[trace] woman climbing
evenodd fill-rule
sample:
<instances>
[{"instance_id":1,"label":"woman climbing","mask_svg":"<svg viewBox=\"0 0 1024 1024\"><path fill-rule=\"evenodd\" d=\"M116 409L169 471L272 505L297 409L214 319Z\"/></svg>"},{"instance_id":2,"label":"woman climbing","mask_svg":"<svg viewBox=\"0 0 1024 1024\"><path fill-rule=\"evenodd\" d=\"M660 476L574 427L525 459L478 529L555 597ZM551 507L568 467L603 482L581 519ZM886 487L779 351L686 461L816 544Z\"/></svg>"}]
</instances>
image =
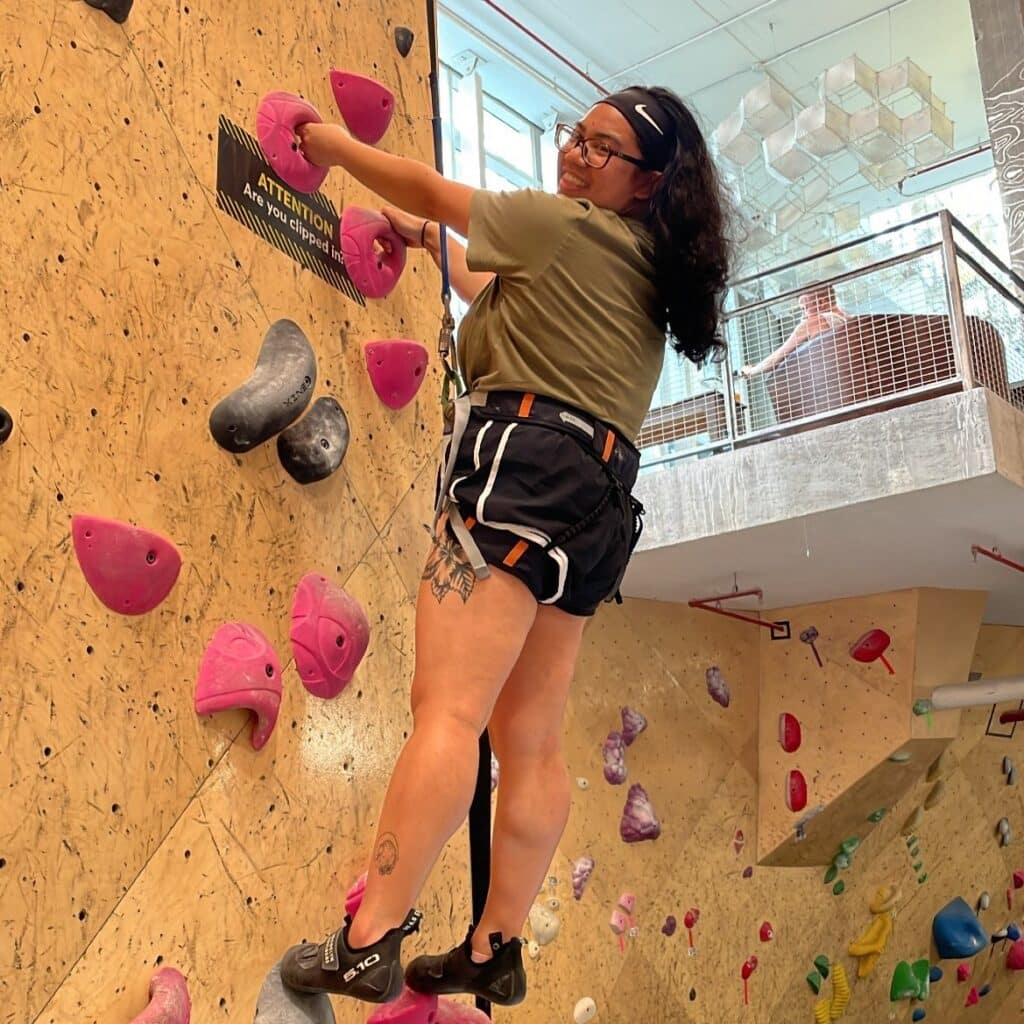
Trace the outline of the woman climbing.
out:
<instances>
[{"instance_id":1,"label":"woman climbing","mask_svg":"<svg viewBox=\"0 0 1024 1024\"><path fill-rule=\"evenodd\" d=\"M486 727L501 769L492 839L491 884L482 917L463 943L444 955L417 957L404 973L410 988L427 994L471 993L500 1005L515 1005L526 996L520 934L567 822L571 797L562 747L563 715L585 624L601 603L615 597L640 530L642 507L630 495L638 469L637 435L658 381L668 334L676 351L699 363L717 350L720 308L728 267L723 202L715 170L696 122L681 100L667 89L636 87L603 98L574 126L558 126L558 196L530 189L497 194L447 180L424 164L363 146L336 126L309 124L297 129L302 151L314 165L341 167L391 204L384 211L402 237L439 258L439 221L468 239L468 248L447 243L453 287L471 305L459 329L457 358L469 391L459 398L438 483L434 543L418 591L411 705L415 726L397 761L382 809L360 909L323 943L295 947L283 958L282 977L290 987L386 1003L402 988L400 941L420 924L413 906L445 843L467 817L478 769L478 738Z\"/></svg>"}]
</instances>

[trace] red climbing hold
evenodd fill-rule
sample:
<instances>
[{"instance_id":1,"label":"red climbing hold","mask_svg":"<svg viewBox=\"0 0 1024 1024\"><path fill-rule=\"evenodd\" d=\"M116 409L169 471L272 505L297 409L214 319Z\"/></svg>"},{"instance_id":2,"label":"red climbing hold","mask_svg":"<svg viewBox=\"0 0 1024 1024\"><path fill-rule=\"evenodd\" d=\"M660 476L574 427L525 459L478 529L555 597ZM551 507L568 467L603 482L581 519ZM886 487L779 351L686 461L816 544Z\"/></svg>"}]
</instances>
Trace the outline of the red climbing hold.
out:
<instances>
[{"instance_id":1,"label":"red climbing hold","mask_svg":"<svg viewBox=\"0 0 1024 1024\"><path fill-rule=\"evenodd\" d=\"M352 73L331 69L330 82L339 111L352 134L362 142L373 145L383 137L389 127L395 107L395 98L391 91L375 80Z\"/></svg>"},{"instance_id":2,"label":"red climbing hold","mask_svg":"<svg viewBox=\"0 0 1024 1024\"><path fill-rule=\"evenodd\" d=\"M395 1001L375 1009L366 1020L366 1024L437 1024L439 1003L437 995L424 995L405 988L399 998Z\"/></svg>"},{"instance_id":3,"label":"red climbing hold","mask_svg":"<svg viewBox=\"0 0 1024 1024\"><path fill-rule=\"evenodd\" d=\"M357 207L347 207L343 212L340 223L340 245L344 258L345 267L354 284L366 297L377 299L386 297L394 288L404 270L406 259L406 243L382 214Z\"/></svg>"},{"instance_id":4,"label":"red climbing hold","mask_svg":"<svg viewBox=\"0 0 1024 1024\"><path fill-rule=\"evenodd\" d=\"M978 1004L980 998L978 990L976 987L972 987L969 992L965 1002L965 1006L968 1007Z\"/></svg>"},{"instance_id":5,"label":"red climbing hold","mask_svg":"<svg viewBox=\"0 0 1024 1024\"><path fill-rule=\"evenodd\" d=\"M141 615L157 607L167 596L177 579L181 565L181 558L176 546L158 534L119 521L84 515L77 515L72 518L72 535L74 550L87 582L101 602L110 610L127 615Z\"/></svg>"},{"instance_id":6,"label":"red climbing hold","mask_svg":"<svg viewBox=\"0 0 1024 1024\"><path fill-rule=\"evenodd\" d=\"M1011 970L1017 971L1024 970L1024 938L1020 938L1013 942L1008 952L1007 957L1006 966Z\"/></svg>"},{"instance_id":7,"label":"red climbing hold","mask_svg":"<svg viewBox=\"0 0 1024 1024\"><path fill-rule=\"evenodd\" d=\"M1019 889L1024 888L1024 871L1016 870L1012 874L1013 886L1014 889Z\"/></svg>"},{"instance_id":8,"label":"red climbing hold","mask_svg":"<svg viewBox=\"0 0 1024 1024\"><path fill-rule=\"evenodd\" d=\"M231 709L249 709L256 717L252 733L252 747L257 751L265 745L276 723L281 699L282 688L280 663L276 653L264 635L254 627L238 623L226 623L219 628L204 652L196 685L195 709L198 714L209 714Z\"/></svg>"},{"instance_id":9,"label":"red climbing hold","mask_svg":"<svg viewBox=\"0 0 1024 1024\"><path fill-rule=\"evenodd\" d=\"M741 976L744 981L748 980L752 976L758 965L758 960L757 956L750 956L744 963L741 972Z\"/></svg>"},{"instance_id":10,"label":"red climbing hold","mask_svg":"<svg viewBox=\"0 0 1024 1024\"><path fill-rule=\"evenodd\" d=\"M131 1024L189 1024L191 1004L186 981L182 974L174 968L167 967L157 970L151 977L149 989L150 1001L146 1009L132 1019Z\"/></svg>"},{"instance_id":11,"label":"red climbing hold","mask_svg":"<svg viewBox=\"0 0 1024 1024\"><path fill-rule=\"evenodd\" d=\"M366 651L369 639L369 623L361 604L341 587L333 584L323 575L313 572L304 576L297 586L292 607L291 645L300 679L307 690L315 696L329 699L339 695L351 679Z\"/></svg>"},{"instance_id":12,"label":"red climbing hold","mask_svg":"<svg viewBox=\"0 0 1024 1024\"><path fill-rule=\"evenodd\" d=\"M370 341L363 347L367 369L373 389L384 404L395 411L401 409L415 397L424 380L429 357L426 347L417 341L394 339Z\"/></svg>"},{"instance_id":13,"label":"red climbing hold","mask_svg":"<svg viewBox=\"0 0 1024 1024\"><path fill-rule=\"evenodd\" d=\"M279 178L295 190L304 193L314 193L321 187L329 172L327 168L318 167L307 160L296 144L296 130L301 124L322 123L322 119L315 107L294 94L278 91L265 94L258 107L256 118L257 137L267 161Z\"/></svg>"},{"instance_id":14,"label":"red climbing hold","mask_svg":"<svg viewBox=\"0 0 1024 1024\"><path fill-rule=\"evenodd\" d=\"M957 977L959 982L964 982L971 976L971 969L969 964L965 962L958 964L957 971Z\"/></svg>"},{"instance_id":15,"label":"red climbing hold","mask_svg":"<svg viewBox=\"0 0 1024 1024\"><path fill-rule=\"evenodd\" d=\"M804 809L807 803L807 785L806 780L802 772L798 770L792 770L787 774L786 791L786 801L788 809L793 812L798 812Z\"/></svg>"},{"instance_id":16,"label":"red climbing hold","mask_svg":"<svg viewBox=\"0 0 1024 1024\"><path fill-rule=\"evenodd\" d=\"M779 742L785 752L793 753L800 747L802 737L800 724L797 718L789 712L782 712L779 718Z\"/></svg>"},{"instance_id":17,"label":"red climbing hold","mask_svg":"<svg viewBox=\"0 0 1024 1024\"><path fill-rule=\"evenodd\" d=\"M885 650L889 647L891 637L881 628L876 628L869 631L859 638L852 646L850 652L852 657L856 660L863 663L870 663L876 660L881 660L890 674L894 674L894 669L884 655Z\"/></svg>"},{"instance_id":18,"label":"red climbing hold","mask_svg":"<svg viewBox=\"0 0 1024 1024\"><path fill-rule=\"evenodd\" d=\"M761 924L759 935L761 942L771 942L774 938L774 930L771 924L767 920Z\"/></svg>"}]
</instances>

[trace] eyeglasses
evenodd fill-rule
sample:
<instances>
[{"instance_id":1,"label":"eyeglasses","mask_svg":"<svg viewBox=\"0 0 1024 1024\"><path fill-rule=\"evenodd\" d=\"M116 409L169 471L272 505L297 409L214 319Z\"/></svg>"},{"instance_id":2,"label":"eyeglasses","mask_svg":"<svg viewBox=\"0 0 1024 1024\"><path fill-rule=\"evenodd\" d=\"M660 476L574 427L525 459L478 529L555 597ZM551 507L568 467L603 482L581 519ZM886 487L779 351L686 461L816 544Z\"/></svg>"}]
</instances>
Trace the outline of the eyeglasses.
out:
<instances>
[{"instance_id":1,"label":"eyeglasses","mask_svg":"<svg viewBox=\"0 0 1024 1024\"><path fill-rule=\"evenodd\" d=\"M644 169L648 166L646 161L614 149L605 142L597 139L587 139L581 135L577 129L566 124L557 124L555 134L555 145L563 154L568 153L578 146L580 148L583 161L589 166L599 170L605 168L613 156Z\"/></svg>"}]
</instances>

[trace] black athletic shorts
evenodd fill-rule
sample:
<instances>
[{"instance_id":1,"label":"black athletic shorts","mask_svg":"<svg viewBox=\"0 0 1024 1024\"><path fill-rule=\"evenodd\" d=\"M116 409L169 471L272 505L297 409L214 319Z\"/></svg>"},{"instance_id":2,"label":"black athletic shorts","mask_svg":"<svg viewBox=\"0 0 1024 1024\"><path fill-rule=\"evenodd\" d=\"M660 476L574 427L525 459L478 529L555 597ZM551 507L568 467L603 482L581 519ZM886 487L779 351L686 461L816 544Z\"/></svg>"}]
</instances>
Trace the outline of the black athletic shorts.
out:
<instances>
[{"instance_id":1,"label":"black athletic shorts","mask_svg":"<svg viewBox=\"0 0 1024 1024\"><path fill-rule=\"evenodd\" d=\"M474 404L457 451L448 490L485 562L523 580L539 603L550 604L574 615L592 616L600 603L619 597L618 588L642 529L643 506L631 496L639 465L639 451L609 426L586 413L549 398L519 392L495 391L473 396L486 404ZM435 499L443 478L439 471Z\"/></svg>"}]
</instances>

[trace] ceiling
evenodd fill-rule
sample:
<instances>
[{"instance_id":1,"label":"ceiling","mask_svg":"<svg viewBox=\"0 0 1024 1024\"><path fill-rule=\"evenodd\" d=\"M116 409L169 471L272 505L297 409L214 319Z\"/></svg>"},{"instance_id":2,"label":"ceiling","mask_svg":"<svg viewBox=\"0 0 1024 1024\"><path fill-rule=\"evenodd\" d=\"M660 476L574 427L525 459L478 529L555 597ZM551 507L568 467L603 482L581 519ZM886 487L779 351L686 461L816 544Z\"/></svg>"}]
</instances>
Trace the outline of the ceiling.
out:
<instances>
[{"instance_id":1,"label":"ceiling","mask_svg":"<svg viewBox=\"0 0 1024 1024\"><path fill-rule=\"evenodd\" d=\"M842 4L807 0L625 0L492 0L495 4L609 91L631 84L662 84L677 90L692 105L708 134L737 107L743 96L769 73L804 105L818 99L818 81L823 70L855 54L878 71L908 57L932 76L932 86L955 125L956 153L989 141L968 0L845 0ZM447 57L465 50L484 57L484 87L546 128L558 114L586 110L599 91L494 9L491 0L442 0L441 53ZM992 165L989 155L985 154L904 183L904 195L920 195ZM895 205L903 199L895 187L880 192L859 178L835 190L845 202L860 201L862 213Z\"/></svg>"}]
</instances>

